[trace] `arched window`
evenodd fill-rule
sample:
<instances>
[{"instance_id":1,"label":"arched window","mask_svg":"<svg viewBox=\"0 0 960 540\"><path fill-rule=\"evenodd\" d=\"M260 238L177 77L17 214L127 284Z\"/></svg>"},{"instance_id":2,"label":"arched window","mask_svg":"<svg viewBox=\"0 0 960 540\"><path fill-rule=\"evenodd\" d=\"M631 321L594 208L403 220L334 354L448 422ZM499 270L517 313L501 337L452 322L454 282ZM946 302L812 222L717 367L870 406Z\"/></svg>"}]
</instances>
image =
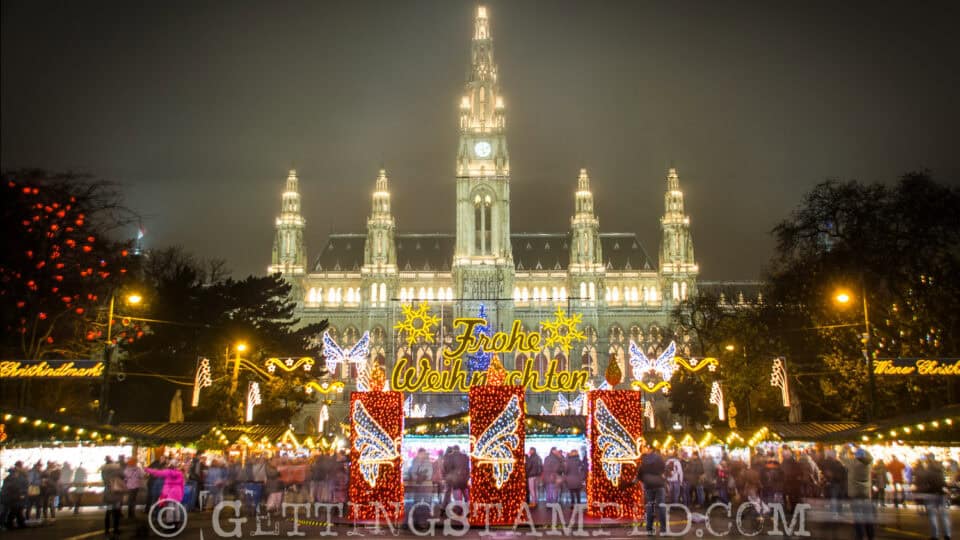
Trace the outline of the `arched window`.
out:
<instances>
[{"instance_id":1,"label":"arched window","mask_svg":"<svg viewBox=\"0 0 960 540\"><path fill-rule=\"evenodd\" d=\"M328 295L327 302L330 304L334 304L336 301L336 293L335 289L331 288L328 291L327 297Z\"/></svg>"},{"instance_id":2,"label":"arched window","mask_svg":"<svg viewBox=\"0 0 960 540\"><path fill-rule=\"evenodd\" d=\"M479 194L474 196L475 216L475 228L476 234L475 243L476 253L482 255L490 254L492 250L491 241L492 213L492 197L488 194L483 195Z\"/></svg>"},{"instance_id":3,"label":"arched window","mask_svg":"<svg viewBox=\"0 0 960 540\"><path fill-rule=\"evenodd\" d=\"M686 301L687 297L687 283L682 281L681 286L681 299Z\"/></svg>"},{"instance_id":4,"label":"arched window","mask_svg":"<svg viewBox=\"0 0 960 540\"><path fill-rule=\"evenodd\" d=\"M539 302L540 298L540 292L538 288L534 286L533 291L533 302L535 303Z\"/></svg>"},{"instance_id":5,"label":"arched window","mask_svg":"<svg viewBox=\"0 0 960 540\"><path fill-rule=\"evenodd\" d=\"M453 294L452 288L447 286L446 291L446 296L448 301L452 301L454 299Z\"/></svg>"},{"instance_id":6,"label":"arched window","mask_svg":"<svg viewBox=\"0 0 960 540\"><path fill-rule=\"evenodd\" d=\"M591 282L589 284L589 298L592 302L596 300L596 290L595 283Z\"/></svg>"},{"instance_id":7,"label":"arched window","mask_svg":"<svg viewBox=\"0 0 960 540\"><path fill-rule=\"evenodd\" d=\"M379 300L381 303L386 302L387 298L386 289L386 285L382 281L379 285Z\"/></svg>"},{"instance_id":8,"label":"arched window","mask_svg":"<svg viewBox=\"0 0 960 540\"><path fill-rule=\"evenodd\" d=\"M527 358L524 353L516 354L515 361L515 371L522 371Z\"/></svg>"},{"instance_id":9,"label":"arched window","mask_svg":"<svg viewBox=\"0 0 960 540\"><path fill-rule=\"evenodd\" d=\"M419 292L418 299L423 300L427 299L426 298L426 290L424 287L420 287Z\"/></svg>"},{"instance_id":10,"label":"arched window","mask_svg":"<svg viewBox=\"0 0 960 540\"><path fill-rule=\"evenodd\" d=\"M566 301L567 297L567 292L565 286L564 286L560 288L560 300L562 301Z\"/></svg>"},{"instance_id":11,"label":"arched window","mask_svg":"<svg viewBox=\"0 0 960 540\"><path fill-rule=\"evenodd\" d=\"M558 290L556 286L552 287L552 293L551 298L554 302L558 301L559 297L558 296Z\"/></svg>"},{"instance_id":12,"label":"arched window","mask_svg":"<svg viewBox=\"0 0 960 540\"><path fill-rule=\"evenodd\" d=\"M377 285L378 284L375 283L371 284L370 296L370 300L372 304L376 303L378 299L378 294L377 296L378 290Z\"/></svg>"},{"instance_id":13,"label":"arched window","mask_svg":"<svg viewBox=\"0 0 960 540\"><path fill-rule=\"evenodd\" d=\"M580 299L584 301L587 297L587 286L585 282L581 282L580 285Z\"/></svg>"},{"instance_id":14,"label":"arched window","mask_svg":"<svg viewBox=\"0 0 960 540\"><path fill-rule=\"evenodd\" d=\"M672 285L672 296L673 300L680 300L679 283L675 281Z\"/></svg>"},{"instance_id":15,"label":"arched window","mask_svg":"<svg viewBox=\"0 0 960 540\"><path fill-rule=\"evenodd\" d=\"M522 301L524 302L528 302L529 298L529 293L528 288L524 287L522 290Z\"/></svg>"},{"instance_id":16,"label":"arched window","mask_svg":"<svg viewBox=\"0 0 960 540\"><path fill-rule=\"evenodd\" d=\"M521 295L519 287L515 287L514 289L513 296L514 302L519 302L521 298L520 293Z\"/></svg>"},{"instance_id":17,"label":"arched window","mask_svg":"<svg viewBox=\"0 0 960 540\"><path fill-rule=\"evenodd\" d=\"M347 288L346 298L346 302L349 303L353 303L354 301L354 292L353 288Z\"/></svg>"},{"instance_id":18,"label":"arched window","mask_svg":"<svg viewBox=\"0 0 960 540\"><path fill-rule=\"evenodd\" d=\"M612 295L614 303L618 303L620 300L620 295L619 288L617 287L613 287L613 291Z\"/></svg>"},{"instance_id":19,"label":"arched window","mask_svg":"<svg viewBox=\"0 0 960 540\"><path fill-rule=\"evenodd\" d=\"M429 287L427 291L427 300L429 301L433 301L434 296L434 292L433 287Z\"/></svg>"}]
</instances>

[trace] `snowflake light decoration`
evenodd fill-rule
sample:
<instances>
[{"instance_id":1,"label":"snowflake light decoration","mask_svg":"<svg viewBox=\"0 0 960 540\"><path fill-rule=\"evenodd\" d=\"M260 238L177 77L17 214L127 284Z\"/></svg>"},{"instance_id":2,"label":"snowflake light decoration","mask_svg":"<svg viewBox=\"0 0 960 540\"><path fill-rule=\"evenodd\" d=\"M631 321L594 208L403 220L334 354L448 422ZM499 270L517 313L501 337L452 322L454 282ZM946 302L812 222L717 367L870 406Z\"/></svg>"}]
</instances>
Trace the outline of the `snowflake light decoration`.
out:
<instances>
[{"instance_id":1,"label":"snowflake light decoration","mask_svg":"<svg viewBox=\"0 0 960 540\"><path fill-rule=\"evenodd\" d=\"M558 345L564 350L564 354L568 356L573 342L586 340L586 336L578 329L578 325L582 322L582 314L577 313L572 316L568 317L563 309L558 308L553 321L541 321L544 332L548 334L545 341L545 345L549 347Z\"/></svg>"},{"instance_id":2,"label":"snowflake light decoration","mask_svg":"<svg viewBox=\"0 0 960 540\"><path fill-rule=\"evenodd\" d=\"M405 319L394 326L397 331L407 333L407 345L411 346L421 337L427 342L434 343L432 327L440 323L440 318L429 314L430 308L426 302L421 302L418 309L414 310L410 304L403 304L401 308Z\"/></svg>"}]
</instances>

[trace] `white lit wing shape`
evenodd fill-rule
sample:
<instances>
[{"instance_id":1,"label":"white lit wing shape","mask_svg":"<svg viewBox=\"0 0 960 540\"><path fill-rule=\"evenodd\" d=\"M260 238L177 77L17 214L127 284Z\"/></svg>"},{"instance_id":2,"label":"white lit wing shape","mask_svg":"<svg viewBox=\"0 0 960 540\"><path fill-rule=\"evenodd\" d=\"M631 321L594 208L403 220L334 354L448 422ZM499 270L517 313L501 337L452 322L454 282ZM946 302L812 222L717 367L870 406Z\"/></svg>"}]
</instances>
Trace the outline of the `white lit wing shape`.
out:
<instances>
[{"instance_id":1,"label":"white lit wing shape","mask_svg":"<svg viewBox=\"0 0 960 540\"><path fill-rule=\"evenodd\" d=\"M598 399L596 403L596 410L594 418L595 426L600 434L597 441L598 447L601 455L600 460L603 470L608 480L615 486L619 485L622 465L636 462L640 457L639 446L637 442L610 411L602 399Z\"/></svg>"},{"instance_id":2,"label":"white lit wing shape","mask_svg":"<svg viewBox=\"0 0 960 540\"><path fill-rule=\"evenodd\" d=\"M636 343L632 339L629 344L630 363L632 370L633 378L638 381L641 381L644 375L649 372L655 370L654 364L647 357Z\"/></svg>"},{"instance_id":3,"label":"white lit wing shape","mask_svg":"<svg viewBox=\"0 0 960 540\"><path fill-rule=\"evenodd\" d=\"M476 459L478 464L488 463L492 465L494 479L498 490L506 482L514 470L515 460L513 453L519 445L518 429L521 412L517 396L512 396L506 407L474 443L471 456Z\"/></svg>"},{"instance_id":4,"label":"white lit wing shape","mask_svg":"<svg viewBox=\"0 0 960 540\"><path fill-rule=\"evenodd\" d=\"M383 428L373 419L360 401L356 401L353 413L353 421L357 434L353 448L359 452L358 466L364 479L370 487L375 487L380 465L393 466L396 459L400 457L397 441L392 440Z\"/></svg>"},{"instance_id":5,"label":"white lit wing shape","mask_svg":"<svg viewBox=\"0 0 960 540\"><path fill-rule=\"evenodd\" d=\"M660 354L655 362L655 369L661 376L663 381L670 381L676 368L676 364L674 360L676 349L675 342L672 341L668 347Z\"/></svg>"},{"instance_id":6,"label":"white lit wing shape","mask_svg":"<svg viewBox=\"0 0 960 540\"><path fill-rule=\"evenodd\" d=\"M554 407L555 414L560 415L564 415L569 408L570 405L568 400L563 393L558 394L556 403Z\"/></svg>"},{"instance_id":7,"label":"white lit wing shape","mask_svg":"<svg viewBox=\"0 0 960 540\"><path fill-rule=\"evenodd\" d=\"M570 402L569 406L569 410L578 415L584 414L583 410L585 402L585 394L581 392L574 400Z\"/></svg>"},{"instance_id":8,"label":"white lit wing shape","mask_svg":"<svg viewBox=\"0 0 960 540\"><path fill-rule=\"evenodd\" d=\"M369 391L369 375L367 367L370 339L369 332L365 332L357 343L348 351L344 351L329 335L329 331L325 331L322 338L327 369L331 374L335 374L337 366L341 363L357 363L357 388L361 391Z\"/></svg>"}]
</instances>

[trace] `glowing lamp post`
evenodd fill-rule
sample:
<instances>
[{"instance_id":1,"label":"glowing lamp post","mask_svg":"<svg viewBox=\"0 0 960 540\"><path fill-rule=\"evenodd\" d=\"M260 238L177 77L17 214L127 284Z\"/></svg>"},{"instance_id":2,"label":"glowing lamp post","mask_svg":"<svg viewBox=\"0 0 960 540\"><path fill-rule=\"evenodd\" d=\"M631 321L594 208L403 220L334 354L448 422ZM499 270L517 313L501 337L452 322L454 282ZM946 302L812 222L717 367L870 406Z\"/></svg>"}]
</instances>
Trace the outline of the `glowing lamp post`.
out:
<instances>
[{"instance_id":1,"label":"glowing lamp post","mask_svg":"<svg viewBox=\"0 0 960 540\"><path fill-rule=\"evenodd\" d=\"M869 411L871 420L876 417L876 388L870 337L871 335L868 304L865 288L861 282L861 289L862 307L864 322L864 332L862 338L863 347L862 351L867 365L868 375L870 407ZM834 295L833 300L839 307L844 308L853 303L853 296L849 291L843 290L838 290Z\"/></svg>"}]
</instances>

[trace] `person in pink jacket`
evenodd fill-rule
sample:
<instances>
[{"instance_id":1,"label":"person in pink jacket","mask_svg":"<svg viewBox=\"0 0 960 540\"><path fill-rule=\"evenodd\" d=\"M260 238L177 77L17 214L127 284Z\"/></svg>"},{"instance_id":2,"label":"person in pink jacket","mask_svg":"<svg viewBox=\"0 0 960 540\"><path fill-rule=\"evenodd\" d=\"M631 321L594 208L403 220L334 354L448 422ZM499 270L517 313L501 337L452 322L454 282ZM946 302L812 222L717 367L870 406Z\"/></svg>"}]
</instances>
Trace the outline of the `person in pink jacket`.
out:
<instances>
[{"instance_id":1,"label":"person in pink jacket","mask_svg":"<svg viewBox=\"0 0 960 540\"><path fill-rule=\"evenodd\" d=\"M184 491L184 477L182 472L177 466L176 462L172 461L166 469L156 469L146 468L144 472L163 480L160 498L158 502L166 500L172 500L179 503L182 502Z\"/></svg>"}]
</instances>

